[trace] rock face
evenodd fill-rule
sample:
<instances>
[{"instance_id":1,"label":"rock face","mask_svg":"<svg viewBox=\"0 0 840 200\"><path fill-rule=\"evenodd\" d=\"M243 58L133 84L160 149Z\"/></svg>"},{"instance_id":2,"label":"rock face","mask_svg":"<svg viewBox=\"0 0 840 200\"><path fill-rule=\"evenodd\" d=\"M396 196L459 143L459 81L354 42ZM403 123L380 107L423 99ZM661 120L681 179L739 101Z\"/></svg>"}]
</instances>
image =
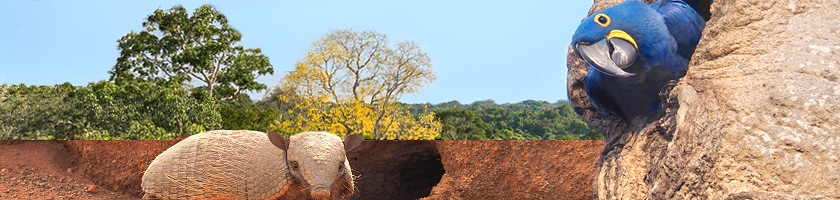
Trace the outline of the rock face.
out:
<instances>
[{"instance_id":1,"label":"rock face","mask_svg":"<svg viewBox=\"0 0 840 200\"><path fill-rule=\"evenodd\" d=\"M768 198L772 199L823 198L840 199L840 94L840 13L836 12L840 2L835 0L720 0L711 3L711 17L693 57L688 73L671 92L670 100L679 107L672 107L662 119L645 126L627 124L616 119L596 113L587 100L581 84L589 66L570 52L568 62L569 71L568 84L569 97L578 113L600 130L607 140L594 186L596 195L601 199L735 199ZM613 1L596 1L590 13L617 3Z\"/></svg>"}]
</instances>

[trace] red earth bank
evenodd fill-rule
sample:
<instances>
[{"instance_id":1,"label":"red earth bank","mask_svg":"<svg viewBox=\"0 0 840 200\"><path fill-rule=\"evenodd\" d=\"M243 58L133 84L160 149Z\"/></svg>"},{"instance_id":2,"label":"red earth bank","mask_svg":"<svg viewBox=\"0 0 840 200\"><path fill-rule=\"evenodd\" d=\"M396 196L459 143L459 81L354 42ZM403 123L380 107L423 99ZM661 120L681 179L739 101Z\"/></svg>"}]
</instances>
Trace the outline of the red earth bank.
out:
<instances>
[{"instance_id":1,"label":"red earth bank","mask_svg":"<svg viewBox=\"0 0 840 200\"><path fill-rule=\"evenodd\" d=\"M603 141L364 141L360 147L348 153L352 169L357 178L357 192L349 199L509 199L589 199L593 197L591 185L599 154L604 146ZM141 177L148 164L160 153L179 141L177 139L156 141L0 141L0 199L139 199L142 195L140 188Z\"/></svg>"}]
</instances>

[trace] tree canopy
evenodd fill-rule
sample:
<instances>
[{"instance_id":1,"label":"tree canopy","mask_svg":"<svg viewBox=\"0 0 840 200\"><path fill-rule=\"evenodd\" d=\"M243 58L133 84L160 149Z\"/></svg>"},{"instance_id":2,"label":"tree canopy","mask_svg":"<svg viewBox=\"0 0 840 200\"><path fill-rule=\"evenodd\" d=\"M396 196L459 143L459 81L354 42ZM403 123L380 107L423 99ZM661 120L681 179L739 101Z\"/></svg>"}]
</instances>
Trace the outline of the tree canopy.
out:
<instances>
[{"instance_id":1,"label":"tree canopy","mask_svg":"<svg viewBox=\"0 0 840 200\"><path fill-rule=\"evenodd\" d=\"M195 79L203 83L208 89L211 98L217 86L231 88L234 92L230 97L234 97L242 91L261 90L266 89L266 85L255 81L257 77L274 72L268 58L262 54L260 48L246 48L236 44L242 39L242 34L228 24L227 18L211 6L205 5L198 8L190 16L182 6L179 5L167 10L156 9L143 23L144 31L129 33L117 41L120 54L115 65L110 72L111 79L119 84L136 79L142 79L152 81L164 81L185 84Z\"/></svg>"},{"instance_id":2,"label":"tree canopy","mask_svg":"<svg viewBox=\"0 0 840 200\"><path fill-rule=\"evenodd\" d=\"M65 138L64 134L73 125L67 118L66 113L73 107L63 102L68 92L75 90L75 87L68 83L52 86L27 86L22 84L18 85L8 85L4 83L0 87L0 140L17 139L50 139Z\"/></svg>"},{"instance_id":3,"label":"tree canopy","mask_svg":"<svg viewBox=\"0 0 840 200\"><path fill-rule=\"evenodd\" d=\"M68 83L52 86L0 85L0 139L172 139L179 135L189 135L219 128L220 115L213 109L214 101L191 98L187 91L174 84L156 84L145 81L136 81L120 85L107 81L91 82L86 86L73 86Z\"/></svg>"},{"instance_id":4,"label":"tree canopy","mask_svg":"<svg viewBox=\"0 0 840 200\"><path fill-rule=\"evenodd\" d=\"M477 140L486 139L486 134L491 127L483 121L473 111L462 109L452 108L454 109L448 109L436 112L436 120L440 121L442 126L441 137L448 140Z\"/></svg>"},{"instance_id":5,"label":"tree canopy","mask_svg":"<svg viewBox=\"0 0 840 200\"><path fill-rule=\"evenodd\" d=\"M559 101L555 103L550 103L543 101L528 100L517 103L497 104L491 100L484 100L465 105L455 101L447 102L433 105L429 104L410 104L412 112L419 112L423 110L431 110L437 113L436 119L440 121L442 125L441 139L459 139L482 140L486 139L501 140L555 140L560 139L565 140L576 139L597 140L604 139L601 135L579 117L573 110L567 101Z\"/></svg>"},{"instance_id":6,"label":"tree canopy","mask_svg":"<svg viewBox=\"0 0 840 200\"><path fill-rule=\"evenodd\" d=\"M280 128L290 130L322 130L334 132L341 135L359 133L378 139L431 139L437 136L440 124L433 120L433 113L426 112L413 116L397 101L402 95L418 92L421 87L435 79L429 57L414 42L408 41L400 42L391 48L386 35L370 31L337 30L329 33L315 42L304 58L296 63L295 70L286 75L280 83L287 95L279 101L290 102L298 102L290 112L289 117L276 125Z\"/></svg>"}]
</instances>

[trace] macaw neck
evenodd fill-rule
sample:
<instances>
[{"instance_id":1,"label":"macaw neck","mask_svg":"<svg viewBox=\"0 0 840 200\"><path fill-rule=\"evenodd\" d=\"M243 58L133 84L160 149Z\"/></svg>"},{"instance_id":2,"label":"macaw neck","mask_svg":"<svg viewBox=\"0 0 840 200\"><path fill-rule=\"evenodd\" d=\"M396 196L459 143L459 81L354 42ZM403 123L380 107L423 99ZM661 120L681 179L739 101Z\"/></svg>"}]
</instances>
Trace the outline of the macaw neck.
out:
<instances>
[{"instance_id":1,"label":"macaw neck","mask_svg":"<svg viewBox=\"0 0 840 200\"><path fill-rule=\"evenodd\" d=\"M652 38L648 37L646 42L642 42L639 46L639 50L640 54L638 59L647 65L649 65L644 68L652 69L656 69L662 67L667 67L670 65L667 63L673 63L677 56L676 54L677 48L676 43L673 38L669 37L658 37ZM652 34L661 36L666 34Z\"/></svg>"},{"instance_id":2,"label":"macaw neck","mask_svg":"<svg viewBox=\"0 0 840 200\"><path fill-rule=\"evenodd\" d=\"M671 56L663 56L655 57L655 59L651 59L648 57L640 55L640 56L633 66L627 68L627 72L635 73L636 75L624 78L612 77L625 84L629 84L639 86L650 84L661 84L670 80L676 80L684 76L687 70L688 60L680 56L675 56L672 52Z\"/></svg>"}]
</instances>

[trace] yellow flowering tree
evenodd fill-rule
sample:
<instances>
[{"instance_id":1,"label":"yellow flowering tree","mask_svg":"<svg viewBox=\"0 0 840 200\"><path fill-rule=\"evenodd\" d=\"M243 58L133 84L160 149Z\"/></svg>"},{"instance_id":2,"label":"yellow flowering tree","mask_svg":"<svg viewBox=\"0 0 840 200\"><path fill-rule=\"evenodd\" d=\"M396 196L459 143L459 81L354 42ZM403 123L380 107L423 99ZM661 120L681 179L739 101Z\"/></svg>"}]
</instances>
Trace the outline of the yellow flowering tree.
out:
<instances>
[{"instance_id":1,"label":"yellow flowering tree","mask_svg":"<svg viewBox=\"0 0 840 200\"><path fill-rule=\"evenodd\" d=\"M434 120L434 113L427 111L415 116L411 115L405 106L397 102L403 94L417 93L421 87L435 79L429 57L412 41L398 42L393 49L388 46L388 40L386 35L370 31L337 30L329 33L315 42L304 58L296 63L295 70L288 73L281 81L281 87L289 93L278 100L285 102L294 102L294 106L285 117L276 121L271 128L294 132L319 130L332 132L339 135L360 133L375 139L433 139L440 134L440 123Z\"/></svg>"}]
</instances>

